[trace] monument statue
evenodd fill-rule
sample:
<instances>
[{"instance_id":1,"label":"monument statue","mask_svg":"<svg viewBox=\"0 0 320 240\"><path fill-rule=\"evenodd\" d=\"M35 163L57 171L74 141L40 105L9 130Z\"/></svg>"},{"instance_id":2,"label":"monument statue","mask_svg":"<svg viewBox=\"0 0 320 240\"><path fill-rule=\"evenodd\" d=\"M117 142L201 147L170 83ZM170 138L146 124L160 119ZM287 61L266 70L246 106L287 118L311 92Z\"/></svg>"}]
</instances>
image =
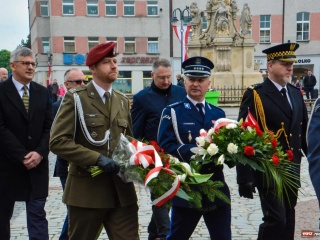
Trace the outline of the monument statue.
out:
<instances>
[{"instance_id":1,"label":"monument statue","mask_svg":"<svg viewBox=\"0 0 320 240\"><path fill-rule=\"evenodd\" d=\"M193 33L191 40L187 45L189 57L196 56L203 56L208 58L214 62L215 66L211 79L211 88L218 86L237 86L244 87L255 83L261 80L261 74L259 71L259 65L254 60L254 48L256 44L249 33L252 26L252 18L248 4L244 4L240 17L240 23L241 29L239 31L236 23L239 18L237 14L239 10L237 4L236 0L207 0L204 12L199 9L197 2L193 2L190 6L190 11L192 18L191 24ZM207 22L207 27L204 31L202 28L202 18L205 14Z\"/></svg>"},{"instance_id":2,"label":"monument statue","mask_svg":"<svg viewBox=\"0 0 320 240\"><path fill-rule=\"evenodd\" d=\"M202 22L203 12L200 12L198 6L196 2L192 2L189 8L192 19L189 24L192 28L192 38L198 38L201 36L202 32Z\"/></svg>"},{"instance_id":3,"label":"monument statue","mask_svg":"<svg viewBox=\"0 0 320 240\"><path fill-rule=\"evenodd\" d=\"M215 19L216 26L215 24L216 32L219 34L229 34L229 17L230 13L228 8L226 4L223 0L219 0L221 1L218 1L218 8L215 14L214 21Z\"/></svg>"},{"instance_id":4,"label":"monument statue","mask_svg":"<svg viewBox=\"0 0 320 240\"><path fill-rule=\"evenodd\" d=\"M241 31L242 35L246 35L250 33L250 30L252 26L252 17L250 13L250 9L247 3L245 3L243 7L243 9L241 15L240 21Z\"/></svg>"}]
</instances>

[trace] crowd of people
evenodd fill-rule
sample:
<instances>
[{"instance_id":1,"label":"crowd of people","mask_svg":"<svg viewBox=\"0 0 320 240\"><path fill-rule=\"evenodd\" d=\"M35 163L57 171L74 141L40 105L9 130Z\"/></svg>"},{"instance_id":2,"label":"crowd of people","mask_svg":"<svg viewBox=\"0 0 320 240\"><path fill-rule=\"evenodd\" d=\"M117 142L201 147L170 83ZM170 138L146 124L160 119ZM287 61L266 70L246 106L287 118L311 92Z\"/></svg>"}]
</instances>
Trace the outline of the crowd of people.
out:
<instances>
[{"instance_id":1,"label":"crowd of people","mask_svg":"<svg viewBox=\"0 0 320 240\"><path fill-rule=\"evenodd\" d=\"M210 85L210 77L214 65L212 61L202 56L191 57L182 63L184 80L179 73L176 77L184 82L182 86L173 85L171 63L166 59L156 60L151 66L152 84L134 95L131 108L128 97L113 88L112 84L119 76L114 42L109 42L98 45L90 50L85 62L94 78L88 84L82 71L77 68L70 68L64 75L64 84L59 87L56 78L47 88L32 81L35 71L35 60L32 50L21 46L11 53L10 64L12 75L8 78L6 69L0 68L0 160L2 164L0 171L0 239L10 240L10 222L16 201L26 202L27 226L30 239L49 240L45 206L49 188L48 154L50 149L57 157L54 176L59 177L64 192L62 201L67 205L66 216L59 240L96 240L104 227L110 240L139 239L138 206L137 197L133 183L125 183L118 176L120 165L112 159L112 154L118 144L121 134L148 141L157 141L163 150L184 162L189 162L193 153L189 150L195 146L200 129L209 130L213 125L212 121L227 117L222 109L207 102L204 97ZM318 197L320 200L319 171L320 145L312 132L319 130L319 125L318 101L312 113L308 132L308 115L300 89L289 84L296 60L295 51L300 44L286 43L266 49L268 76L264 82L248 88L243 95L238 120L245 119L249 108L261 127L274 132L285 129L279 140L283 151L293 151L293 162L300 165L302 155L307 155L310 162L310 175ZM148 240L186 240L190 238L199 221L203 217L211 239L231 240L231 205L221 200L209 201L203 196L201 209L195 209L185 200L177 196L171 199L171 217L168 205L152 206L153 190L150 188L152 214L148 230ZM297 189L289 189L284 204L277 199L274 184L269 184L267 188L263 181L273 182L272 178L239 163L236 168L240 197L252 199L256 188L259 194L263 216L257 235L258 239L281 240L294 240L295 218L295 209L298 194ZM206 164L201 167L201 173L214 173L211 179L225 184L221 190L229 198L230 192L223 173L223 165ZM303 80L311 95L316 81L311 71ZM86 168L92 166L99 166L104 172L93 178ZM292 173L299 185L299 170Z\"/></svg>"}]
</instances>

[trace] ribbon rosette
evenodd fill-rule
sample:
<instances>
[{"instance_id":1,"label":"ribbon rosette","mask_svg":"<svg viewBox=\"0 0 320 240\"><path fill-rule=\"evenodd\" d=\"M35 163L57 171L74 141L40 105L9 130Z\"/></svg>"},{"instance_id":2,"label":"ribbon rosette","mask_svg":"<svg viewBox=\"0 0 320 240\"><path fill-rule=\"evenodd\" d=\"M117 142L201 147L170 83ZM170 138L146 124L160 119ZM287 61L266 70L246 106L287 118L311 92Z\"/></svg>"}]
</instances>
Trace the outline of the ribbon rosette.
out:
<instances>
[{"instance_id":1,"label":"ribbon rosette","mask_svg":"<svg viewBox=\"0 0 320 240\"><path fill-rule=\"evenodd\" d=\"M133 149L133 155L131 156L129 161L130 165L140 166L141 164L145 169L151 165L155 166L149 171L144 180L145 187L150 181L158 176L161 170L165 171L169 174L175 175L175 179L173 183L171 188L164 194L153 201L153 205L160 206L164 204L167 201L174 197L179 189L180 185L180 180L175 172L167 168L163 167L162 163L161 158L156 150L153 145L148 145L142 142L133 139L130 143L131 146L129 147Z\"/></svg>"}]
</instances>

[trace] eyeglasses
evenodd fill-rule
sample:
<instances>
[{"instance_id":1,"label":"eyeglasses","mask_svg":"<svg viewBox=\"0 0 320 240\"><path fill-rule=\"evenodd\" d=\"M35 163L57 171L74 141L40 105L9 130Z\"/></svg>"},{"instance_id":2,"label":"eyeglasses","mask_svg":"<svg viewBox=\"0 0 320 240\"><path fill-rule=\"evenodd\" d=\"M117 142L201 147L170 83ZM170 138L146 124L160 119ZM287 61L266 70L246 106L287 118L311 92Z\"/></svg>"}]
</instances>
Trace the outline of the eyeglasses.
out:
<instances>
[{"instance_id":1,"label":"eyeglasses","mask_svg":"<svg viewBox=\"0 0 320 240\"><path fill-rule=\"evenodd\" d=\"M164 81L167 79L169 80L173 77L171 75L169 76L160 76L156 75L159 80Z\"/></svg>"},{"instance_id":2,"label":"eyeglasses","mask_svg":"<svg viewBox=\"0 0 320 240\"><path fill-rule=\"evenodd\" d=\"M16 62L21 63L23 65L27 67L29 67L30 63L32 66L32 67L36 67L36 63L35 62L25 61L13 61Z\"/></svg>"},{"instance_id":3,"label":"eyeglasses","mask_svg":"<svg viewBox=\"0 0 320 240\"><path fill-rule=\"evenodd\" d=\"M86 84L89 82L86 80L70 80L66 82L77 83L75 84L80 85L82 83Z\"/></svg>"}]
</instances>

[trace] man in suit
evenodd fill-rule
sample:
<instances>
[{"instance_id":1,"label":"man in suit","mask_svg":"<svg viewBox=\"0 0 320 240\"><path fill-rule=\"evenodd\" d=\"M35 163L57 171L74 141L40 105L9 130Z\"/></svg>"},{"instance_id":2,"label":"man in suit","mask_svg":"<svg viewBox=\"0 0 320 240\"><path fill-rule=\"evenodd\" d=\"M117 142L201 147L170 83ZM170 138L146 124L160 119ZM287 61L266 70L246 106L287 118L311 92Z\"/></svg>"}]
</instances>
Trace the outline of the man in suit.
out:
<instances>
[{"instance_id":1,"label":"man in suit","mask_svg":"<svg viewBox=\"0 0 320 240\"><path fill-rule=\"evenodd\" d=\"M225 117L225 112L221 109L210 104L205 101L205 95L210 83L209 77L214 66L209 59L200 56L190 58L182 63L182 68L185 69L184 74L186 76L185 85L187 96L181 101L170 105L164 109L161 117L158 134L158 142L165 152L171 154L184 162L189 162L193 153L189 150L196 146L196 139L199 135L200 129L209 130L213 125L212 121ZM231 240L231 206L228 204L218 199L213 203L208 200L205 195L202 201L203 209L192 208L189 202L178 197L174 197L172 201L171 220L171 227L169 235L167 237L168 240L188 240L192 234L202 216L204 219L210 235L211 239L227 240ZM201 173L213 173L211 180L224 182L224 187L220 190L228 197L230 197L229 188L224 180L223 165L216 166L213 164L207 164L202 166Z\"/></svg>"},{"instance_id":2,"label":"man in suit","mask_svg":"<svg viewBox=\"0 0 320 240\"><path fill-rule=\"evenodd\" d=\"M159 122L163 108L170 104L181 100L186 96L186 92L184 88L172 84L172 71L170 62L165 59L161 59L154 62L152 68L151 76L153 80L151 86L151 87L144 89L133 96L133 103L131 111L132 116L134 137L138 139L144 139L148 141L156 141ZM149 240L160 239L164 239L169 232L170 226L169 211L166 205L159 206L161 207L152 206L152 216L148 228ZM154 200L152 195L150 199Z\"/></svg>"},{"instance_id":3,"label":"man in suit","mask_svg":"<svg viewBox=\"0 0 320 240\"><path fill-rule=\"evenodd\" d=\"M305 89L307 99L309 99L309 93L311 93L311 99L315 99L316 97L315 98L314 88L317 82L316 77L313 75L311 70L308 70L308 75L304 77L303 81L304 87L304 91Z\"/></svg>"},{"instance_id":4,"label":"man in suit","mask_svg":"<svg viewBox=\"0 0 320 240\"><path fill-rule=\"evenodd\" d=\"M306 130L308 117L306 108L300 90L289 83L293 70L293 63L296 62L295 50L299 47L299 44L293 43L285 43L267 49L263 51L267 56L268 78L262 83L248 89L244 94L240 108L239 119L245 119L249 109L258 121L261 129L268 130L277 133L278 130L283 128L285 131L280 135L278 139L284 151L288 150L292 150L294 157L292 161L298 165L297 170L292 172L296 177L295 181L299 184L301 158L303 154L307 154L306 135ZM260 226L258 235L258 239L283 240L289 240L294 239L295 217L295 208L297 201L297 191L288 190L288 194L283 203L279 202L276 196L273 180L269 178L270 183L268 189L265 183L266 179L264 174L258 171L253 171L248 167L241 164L237 166L237 181L239 185L239 195L248 198L253 198L253 193L256 185L258 190L263 214L263 222Z\"/></svg>"},{"instance_id":5,"label":"man in suit","mask_svg":"<svg viewBox=\"0 0 320 240\"><path fill-rule=\"evenodd\" d=\"M103 224L110 240L116 240L139 239L138 232L138 211L137 198L133 183L125 183L116 175L119 171L119 165L111 159L113 152L119 141L121 133L132 136L132 126L129 108L129 100L126 96L112 88L112 83L118 78L118 70L115 49L115 43L109 42L98 45L91 49L86 59L86 64L92 73L93 79L88 85L74 88L67 92L64 98L60 109L54 121L50 139L50 148L52 152L69 161L70 166L63 198L63 202L67 204L69 217L69 240L95 240L101 226ZM86 168L91 166L99 166L104 172L93 178Z\"/></svg>"},{"instance_id":6,"label":"man in suit","mask_svg":"<svg viewBox=\"0 0 320 240\"><path fill-rule=\"evenodd\" d=\"M0 68L0 82L2 82L8 79L8 70L5 68Z\"/></svg>"},{"instance_id":7,"label":"man in suit","mask_svg":"<svg viewBox=\"0 0 320 240\"><path fill-rule=\"evenodd\" d=\"M76 68L72 68L68 70L67 70L64 75L64 84L67 90L69 90L75 87L79 86L83 86L88 83L87 82L83 73L80 69ZM65 186L65 185L68 173L68 168L69 164L67 160L64 159L57 155L55 167L54 172L54 177L59 177L64 192ZM67 214L64 222L62 230L60 235L59 240L67 240L69 239L68 234L68 214ZM53 115L53 119L55 117L61 104L62 100L62 98L60 98L60 99L52 104Z\"/></svg>"},{"instance_id":8,"label":"man in suit","mask_svg":"<svg viewBox=\"0 0 320 240\"><path fill-rule=\"evenodd\" d=\"M10 60L10 64L12 71L12 77L0 84L0 163L1 161L0 173L0 239L5 240L10 240L10 220L13 213L15 201L25 201L26 205L27 219L27 227L30 239L37 240L45 240L49 238L48 233L48 223L46 219L46 213L44 209L48 192L49 170L48 172L49 135L52 122L52 112L49 98L49 94L46 88L32 81L35 71L35 61L33 53L29 48L19 47L11 53Z\"/></svg>"}]
</instances>

